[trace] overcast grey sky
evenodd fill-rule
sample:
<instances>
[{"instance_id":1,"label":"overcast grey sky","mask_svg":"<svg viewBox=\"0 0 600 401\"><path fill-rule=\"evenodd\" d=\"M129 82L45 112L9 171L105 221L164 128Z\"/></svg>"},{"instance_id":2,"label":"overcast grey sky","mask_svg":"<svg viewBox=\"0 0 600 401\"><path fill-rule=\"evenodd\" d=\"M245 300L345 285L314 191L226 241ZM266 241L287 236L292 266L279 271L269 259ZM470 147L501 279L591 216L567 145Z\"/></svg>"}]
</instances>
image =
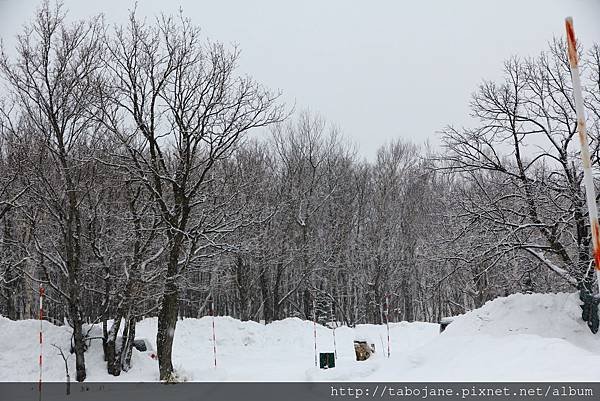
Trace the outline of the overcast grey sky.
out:
<instances>
[{"instance_id":1,"label":"overcast grey sky","mask_svg":"<svg viewBox=\"0 0 600 401\"><path fill-rule=\"evenodd\" d=\"M436 131L448 124L469 125L468 106L470 95L482 78L498 78L504 59L515 54L525 56L538 54L554 36L563 36L565 16L573 16L577 35L584 46L600 41L600 0L465 0L389 1L308 0L168 1L140 0L137 7L144 15L152 16L161 12L176 13L179 7L213 40L239 44L242 54L240 71L251 75L266 86L283 91L283 100L299 109L310 108L338 126L356 145L361 156L372 159L378 147L394 138L400 137L419 142L429 139L433 144L437 143ZM104 12L108 23L123 22L134 1L126 0L80 1L63 0L73 19ZM33 0L0 0L0 35L10 47L14 36L39 4Z\"/></svg>"}]
</instances>

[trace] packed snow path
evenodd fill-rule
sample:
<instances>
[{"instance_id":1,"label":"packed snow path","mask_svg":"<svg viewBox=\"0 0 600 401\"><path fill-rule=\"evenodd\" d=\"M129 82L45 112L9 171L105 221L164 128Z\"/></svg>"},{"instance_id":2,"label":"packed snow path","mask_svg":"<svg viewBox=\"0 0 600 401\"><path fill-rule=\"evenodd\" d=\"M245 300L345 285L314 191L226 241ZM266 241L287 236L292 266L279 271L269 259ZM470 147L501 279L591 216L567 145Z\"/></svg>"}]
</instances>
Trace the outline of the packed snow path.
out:
<instances>
[{"instance_id":1,"label":"packed snow path","mask_svg":"<svg viewBox=\"0 0 600 401\"><path fill-rule=\"evenodd\" d=\"M391 323L391 359L386 357L386 326L361 325L353 329L342 326L336 330L338 358L334 369L321 370L314 367L313 323L298 319L287 319L266 325L223 317L216 318L218 367L213 368L211 318L178 320L174 343L174 365L181 380L196 381L600 381L600 336L592 334L580 318L579 302L576 294L517 294L489 302L481 308L460 316L440 335L437 323ZM0 317L0 381L36 381L38 376L38 336L39 322L32 320L16 322ZM158 363L147 355L134 350L133 368L117 377L107 375L100 341L95 340L86 354L88 381L158 381ZM64 363L52 343L69 350L70 330L44 322L44 381L65 381ZM354 339L364 339L375 344L377 352L369 361L355 362L353 344ZM137 338L146 338L155 343L157 320L153 318L139 322L137 329ZM330 329L318 326L318 348L320 352L333 352L333 337ZM69 359L71 375L74 371L74 355Z\"/></svg>"}]
</instances>

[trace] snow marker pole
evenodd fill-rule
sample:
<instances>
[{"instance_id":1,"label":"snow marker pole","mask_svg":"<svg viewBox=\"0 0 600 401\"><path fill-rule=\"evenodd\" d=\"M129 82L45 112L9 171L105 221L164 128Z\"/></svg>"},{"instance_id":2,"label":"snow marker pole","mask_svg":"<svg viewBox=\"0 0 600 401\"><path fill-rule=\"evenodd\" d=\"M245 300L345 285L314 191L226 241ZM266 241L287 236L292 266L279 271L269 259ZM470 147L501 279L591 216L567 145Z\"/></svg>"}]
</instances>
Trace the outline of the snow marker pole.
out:
<instances>
[{"instance_id":1,"label":"snow marker pole","mask_svg":"<svg viewBox=\"0 0 600 401\"><path fill-rule=\"evenodd\" d=\"M389 320L389 294L386 294L385 302L386 302L385 316L386 320L387 338L387 356L389 359L390 355L390 341Z\"/></svg>"},{"instance_id":2,"label":"snow marker pole","mask_svg":"<svg viewBox=\"0 0 600 401\"><path fill-rule=\"evenodd\" d=\"M40 323L39 334L39 343L40 347L39 362L39 381L38 386L39 400L43 399L42 398L42 375L43 369L42 371L43 365L43 317L44 319L43 311L43 307L44 287L40 282L39 289L39 319Z\"/></svg>"},{"instance_id":3,"label":"snow marker pole","mask_svg":"<svg viewBox=\"0 0 600 401\"><path fill-rule=\"evenodd\" d=\"M215 370L217 367L217 360L216 339L215 323L214 308L214 302L212 298L211 297L210 304L210 314L212 318L212 337L213 345L214 365Z\"/></svg>"},{"instance_id":4,"label":"snow marker pole","mask_svg":"<svg viewBox=\"0 0 600 401\"><path fill-rule=\"evenodd\" d=\"M333 300L330 305L331 321L333 332L334 353L334 359L337 360L337 351L336 338L335 331L337 324L333 311Z\"/></svg>"},{"instance_id":5,"label":"snow marker pole","mask_svg":"<svg viewBox=\"0 0 600 401\"><path fill-rule=\"evenodd\" d=\"M567 17L565 20L568 48L568 56L569 60L577 120L577 129L579 137L581 149L581 154L584 170L584 183L586 191L586 197L592 233L592 240L597 282L600 292L600 226L598 220L598 212L595 197L595 193L588 140L586 132L585 114L583 102L583 98L579 72L577 46L572 17Z\"/></svg>"},{"instance_id":6,"label":"snow marker pole","mask_svg":"<svg viewBox=\"0 0 600 401\"><path fill-rule=\"evenodd\" d=\"M318 367L317 358L317 337L316 316L316 303L314 299L313 300L313 324L314 344L314 357L315 367Z\"/></svg>"}]
</instances>

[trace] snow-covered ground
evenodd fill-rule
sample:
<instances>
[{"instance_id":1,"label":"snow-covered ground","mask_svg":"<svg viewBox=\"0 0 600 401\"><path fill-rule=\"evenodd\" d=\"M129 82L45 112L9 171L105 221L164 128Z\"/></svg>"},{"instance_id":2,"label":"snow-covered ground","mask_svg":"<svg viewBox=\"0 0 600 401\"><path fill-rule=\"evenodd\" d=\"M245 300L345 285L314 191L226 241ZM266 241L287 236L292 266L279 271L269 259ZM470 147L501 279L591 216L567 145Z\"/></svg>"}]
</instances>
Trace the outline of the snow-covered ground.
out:
<instances>
[{"instance_id":1,"label":"snow-covered ground","mask_svg":"<svg viewBox=\"0 0 600 401\"><path fill-rule=\"evenodd\" d=\"M266 325L253 322L243 322L227 317L216 317L218 367L213 367L211 318L179 320L174 341L174 365L182 380L199 381L600 381L600 335L593 335L581 319L577 294L517 294L489 302L481 308L460 316L440 335L438 324L401 322L390 324L391 358L386 357L386 326L361 325L353 329L342 327L335 330L338 356L337 367L323 371L314 367L313 323L298 319L287 319ZM38 377L38 336L39 322L33 320L16 322L0 317L0 381L36 381ZM134 350L133 368L117 378L107 375L100 342L95 340L85 357L89 381L158 381L158 363L147 355ZM70 338L69 329L44 322L44 381L64 381L64 363L51 343L68 350ZM365 339L376 345L377 354L365 362L355 362L353 344L354 339ZM137 336L155 342L157 319L146 319L137 325ZM333 351L332 330L318 326L318 351ZM74 377L74 355L68 361Z\"/></svg>"}]
</instances>

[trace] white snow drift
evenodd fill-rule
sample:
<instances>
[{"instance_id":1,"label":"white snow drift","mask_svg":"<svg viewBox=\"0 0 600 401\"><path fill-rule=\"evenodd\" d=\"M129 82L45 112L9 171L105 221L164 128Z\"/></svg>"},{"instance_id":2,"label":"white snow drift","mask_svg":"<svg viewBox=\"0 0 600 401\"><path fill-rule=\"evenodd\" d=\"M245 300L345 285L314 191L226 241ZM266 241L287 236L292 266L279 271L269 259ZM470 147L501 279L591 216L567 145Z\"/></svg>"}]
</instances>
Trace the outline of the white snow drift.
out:
<instances>
[{"instance_id":1,"label":"white snow drift","mask_svg":"<svg viewBox=\"0 0 600 401\"><path fill-rule=\"evenodd\" d=\"M314 367L313 323L298 319L287 319L266 325L223 317L216 318L217 342L217 369L213 365L211 318L185 319L178 322L174 342L174 365L181 379L192 381L493 381L600 381L600 335L592 335L581 318L577 294L517 294L489 302L481 308L457 317L444 333L440 335L437 323L391 323L391 358L386 357L386 326L361 325L353 329L342 326L336 330L338 358L334 369L322 370ZM39 322L32 320L16 322L0 317L0 381L36 381L38 377L38 338ZM116 378L107 374L100 341L94 341L85 356L89 381L158 381L158 363L148 355L134 350L132 369ZM52 343L69 351L70 330L44 322L44 381L65 381L64 363ZM365 362L355 362L353 344L354 339L365 339L376 345L377 354ZM144 319L137 325L137 336L155 342L157 319ZM318 351L333 351L332 330L318 326ZM72 378L74 374L74 355L68 360Z\"/></svg>"}]
</instances>

